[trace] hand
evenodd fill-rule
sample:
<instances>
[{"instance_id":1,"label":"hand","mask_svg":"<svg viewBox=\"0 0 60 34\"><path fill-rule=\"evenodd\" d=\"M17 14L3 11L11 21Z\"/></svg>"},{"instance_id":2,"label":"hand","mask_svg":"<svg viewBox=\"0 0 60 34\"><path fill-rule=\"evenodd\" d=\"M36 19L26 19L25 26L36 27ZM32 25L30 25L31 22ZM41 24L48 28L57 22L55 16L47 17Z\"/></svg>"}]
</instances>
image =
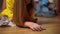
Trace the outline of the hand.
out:
<instances>
[{"instance_id":1,"label":"hand","mask_svg":"<svg viewBox=\"0 0 60 34\"><path fill-rule=\"evenodd\" d=\"M27 27L28 27L34 31L41 31L43 29L40 27L41 26L37 24L32 22L25 22L24 26L25 25Z\"/></svg>"}]
</instances>

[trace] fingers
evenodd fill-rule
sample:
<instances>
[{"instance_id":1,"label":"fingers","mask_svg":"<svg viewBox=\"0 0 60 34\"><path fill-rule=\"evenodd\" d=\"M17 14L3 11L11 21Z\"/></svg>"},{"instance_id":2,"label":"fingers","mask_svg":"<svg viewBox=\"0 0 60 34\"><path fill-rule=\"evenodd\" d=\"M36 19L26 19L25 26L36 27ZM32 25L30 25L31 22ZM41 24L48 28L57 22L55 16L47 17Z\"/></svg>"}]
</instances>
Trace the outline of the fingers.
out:
<instances>
[{"instance_id":1,"label":"fingers","mask_svg":"<svg viewBox=\"0 0 60 34\"><path fill-rule=\"evenodd\" d=\"M30 29L34 31L35 31L35 30L32 26Z\"/></svg>"},{"instance_id":2,"label":"fingers","mask_svg":"<svg viewBox=\"0 0 60 34\"><path fill-rule=\"evenodd\" d=\"M42 29L41 30L40 26L36 27L32 27L29 29L32 29L34 31L41 31Z\"/></svg>"},{"instance_id":3,"label":"fingers","mask_svg":"<svg viewBox=\"0 0 60 34\"><path fill-rule=\"evenodd\" d=\"M41 29L37 27L33 29L37 30L35 31L41 31Z\"/></svg>"},{"instance_id":4,"label":"fingers","mask_svg":"<svg viewBox=\"0 0 60 34\"><path fill-rule=\"evenodd\" d=\"M30 28L34 31L41 31L41 29L37 28Z\"/></svg>"},{"instance_id":5,"label":"fingers","mask_svg":"<svg viewBox=\"0 0 60 34\"><path fill-rule=\"evenodd\" d=\"M38 31L39 31L43 30L39 27L41 26L37 27Z\"/></svg>"}]
</instances>

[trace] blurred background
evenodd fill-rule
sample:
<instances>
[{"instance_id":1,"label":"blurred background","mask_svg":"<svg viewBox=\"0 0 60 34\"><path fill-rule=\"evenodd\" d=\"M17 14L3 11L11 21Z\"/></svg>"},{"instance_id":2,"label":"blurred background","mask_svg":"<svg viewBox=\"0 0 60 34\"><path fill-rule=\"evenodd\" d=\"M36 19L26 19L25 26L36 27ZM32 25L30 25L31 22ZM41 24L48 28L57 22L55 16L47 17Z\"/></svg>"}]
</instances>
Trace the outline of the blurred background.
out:
<instances>
[{"instance_id":1,"label":"blurred background","mask_svg":"<svg viewBox=\"0 0 60 34\"><path fill-rule=\"evenodd\" d=\"M35 13L35 16L42 17L54 17L58 15L60 15L59 13L58 6L58 0L34 0Z\"/></svg>"}]
</instances>

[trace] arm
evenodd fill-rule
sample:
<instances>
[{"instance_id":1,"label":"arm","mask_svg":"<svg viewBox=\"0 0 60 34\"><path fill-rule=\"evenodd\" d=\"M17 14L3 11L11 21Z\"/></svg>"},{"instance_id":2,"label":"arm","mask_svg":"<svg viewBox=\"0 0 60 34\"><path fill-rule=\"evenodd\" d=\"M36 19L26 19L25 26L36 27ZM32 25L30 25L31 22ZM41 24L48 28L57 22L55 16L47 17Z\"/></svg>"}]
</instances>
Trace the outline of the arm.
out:
<instances>
[{"instance_id":1,"label":"arm","mask_svg":"<svg viewBox=\"0 0 60 34\"><path fill-rule=\"evenodd\" d=\"M3 0L2 10L4 10L6 7L6 0Z\"/></svg>"},{"instance_id":2,"label":"arm","mask_svg":"<svg viewBox=\"0 0 60 34\"><path fill-rule=\"evenodd\" d=\"M30 17L32 18L33 17L29 15L25 4L24 1L21 0L15 0L15 5L14 5L14 16L13 16L13 21L14 21L14 23L16 23L16 25L18 25L18 26L24 26L25 21L27 21L30 20ZM30 13L32 15L32 14ZM30 12L31 12L31 11Z\"/></svg>"},{"instance_id":3,"label":"arm","mask_svg":"<svg viewBox=\"0 0 60 34\"><path fill-rule=\"evenodd\" d=\"M23 13L24 8L23 10L24 6L22 2L24 1L20 0L15 0L14 8L14 12L12 13L14 13L13 18L13 22L18 26L22 26L23 28L24 24L24 20L26 19L22 18L25 16L22 15Z\"/></svg>"},{"instance_id":4,"label":"arm","mask_svg":"<svg viewBox=\"0 0 60 34\"><path fill-rule=\"evenodd\" d=\"M24 4L22 0L15 0L15 1L14 14L13 19L14 23L18 26L27 27L33 30L40 31L41 31L41 29L40 25L37 24L33 22L29 21L29 17L30 17L28 14L27 9L26 11L26 6Z\"/></svg>"}]
</instances>

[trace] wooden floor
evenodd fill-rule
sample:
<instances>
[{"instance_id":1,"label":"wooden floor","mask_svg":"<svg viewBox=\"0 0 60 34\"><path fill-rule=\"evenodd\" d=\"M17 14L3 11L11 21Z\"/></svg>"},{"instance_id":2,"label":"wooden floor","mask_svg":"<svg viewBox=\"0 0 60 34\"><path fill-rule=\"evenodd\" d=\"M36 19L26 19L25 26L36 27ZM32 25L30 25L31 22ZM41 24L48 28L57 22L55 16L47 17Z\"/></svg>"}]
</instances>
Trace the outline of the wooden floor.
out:
<instances>
[{"instance_id":1,"label":"wooden floor","mask_svg":"<svg viewBox=\"0 0 60 34\"><path fill-rule=\"evenodd\" d=\"M39 17L41 18L37 17L40 19L38 19L38 23L42 25L40 26L45 29L47 30L39 31L40 32L36 31L32 31L31 29L25 28L13 27L0 27L0 34L60 34L60 17L59 16L58 17L48 18Z\"/></svg>"}]
</instances>

